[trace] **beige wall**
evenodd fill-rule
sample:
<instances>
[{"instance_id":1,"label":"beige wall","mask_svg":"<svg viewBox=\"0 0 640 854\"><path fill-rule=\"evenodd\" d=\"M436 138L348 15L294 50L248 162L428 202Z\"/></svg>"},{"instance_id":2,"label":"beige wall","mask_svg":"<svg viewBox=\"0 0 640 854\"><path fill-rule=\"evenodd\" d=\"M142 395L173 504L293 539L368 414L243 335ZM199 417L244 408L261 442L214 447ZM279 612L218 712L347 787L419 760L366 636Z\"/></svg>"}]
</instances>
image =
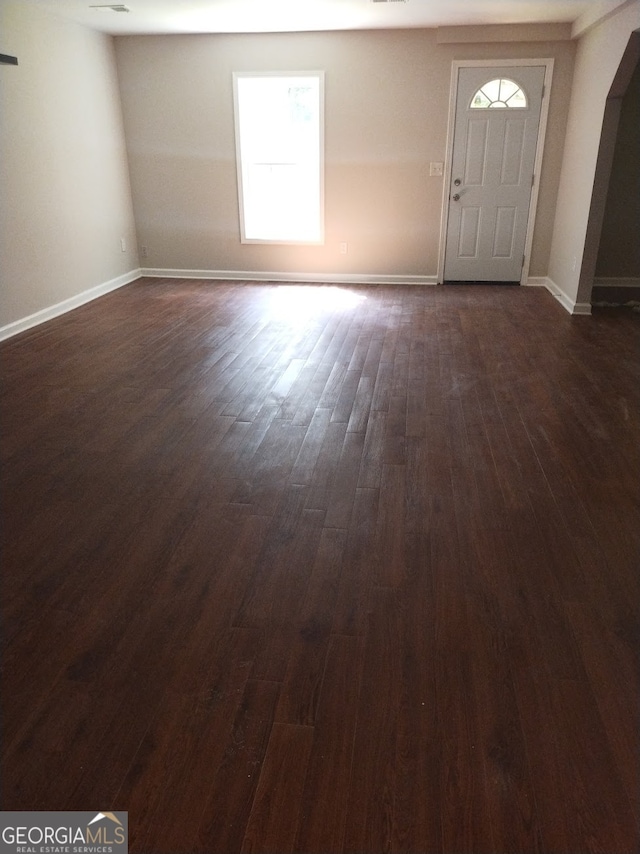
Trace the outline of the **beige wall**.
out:
<instances>
[{"instance_id":1,"label":"beige wall","mask_svg":"<svg viewBox=\"0 0 640 854\"><path fill-rule=\"evenodd\" d=\"M3 2L0 24L2 52L17 56L20 65L0 67L0 217L0 285L2 290L0 328L73 297L86 290L104 284L139 266L112 40L74 24L63 22L23 3ZM128 252L121 252L120 237L127 239Z\"/></svg>"},{"instance_id":2,"label":"beige wall","mask_svg":"<svg viewBox=\"0 0 640 854\"><path fill-rule=\"evenodd\" d=\"M640 62L633 75L627 91L622 101L615 148L596 267L596 276L608 278L631 278L640 280Z\"/></svg>"},{"instance_id":3,"label":"beige wall","mask_svg":"<svg viewBox=\"0 0 640 854\"><path fill-rule=\"evenodd\" d=\"M530 274L546 275L575 48L568 40L500 43L438 43L437 30L259 35L117 37L116 50L139 244L148 248L142 264L150 268L436 276L442 196L442 178L429 177L429 162L445 159L451 64L454 59L555 57L556 61ZM322 69L326 71L326 245L319 247L241 245L239 235L232 91L232 71ZM516 26L508 31L515 40L528 32ZM348 255L339 255L339 242L348 242Z\"/></svg>"},{"instance_id":4,"label":"beige wall","mask_svg":"<svg viewBox=\"0 0 640 854\"><path fill-rule=\"evenodd\" d=\"M549 266L549 276L565 295L569 303L589 304L598 248L597 240L587 238L605 108L608 94L633 30L640 28L640 0L621 6L618 11L584 34L578 42L564 153ZM606 182L604 188L597 186L595 193L606 192Z\"/></svg>"}]
</instances>

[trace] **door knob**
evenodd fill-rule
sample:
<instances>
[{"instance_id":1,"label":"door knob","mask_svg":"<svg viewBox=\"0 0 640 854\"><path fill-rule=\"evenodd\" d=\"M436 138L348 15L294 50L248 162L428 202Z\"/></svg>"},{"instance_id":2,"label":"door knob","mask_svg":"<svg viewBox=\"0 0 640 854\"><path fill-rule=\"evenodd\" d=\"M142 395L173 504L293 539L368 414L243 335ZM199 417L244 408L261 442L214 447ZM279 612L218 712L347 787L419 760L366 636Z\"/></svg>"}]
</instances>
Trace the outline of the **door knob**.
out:
<instances>
[{"instance_id":1,"label":"door knob","mask_svg":"<svg viewBox=\"0 0 640 854\"><path fill-rule=\"evenodd\" d=\"M457 193L452 196L452 200L458 202L460 198L460 195Z\"/></svg>"},{"instance_id":2,"label":"door knob","mask_svg":"<svg viewBox=\"0 0 640 854\"><path fill-rule=\"evenodd\" d=\"M456 186L460 186L461 184L461 179L457 178L454 181L454 185Z\"/></svg>"}]
</instances>

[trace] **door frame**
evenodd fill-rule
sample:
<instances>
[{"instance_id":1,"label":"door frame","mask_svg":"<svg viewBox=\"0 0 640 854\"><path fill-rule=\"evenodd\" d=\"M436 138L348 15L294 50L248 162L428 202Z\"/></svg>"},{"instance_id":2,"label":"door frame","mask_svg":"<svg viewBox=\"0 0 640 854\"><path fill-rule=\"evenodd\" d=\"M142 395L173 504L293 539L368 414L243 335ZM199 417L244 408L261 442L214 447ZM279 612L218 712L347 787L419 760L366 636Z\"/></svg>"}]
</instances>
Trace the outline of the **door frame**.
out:
<instances>
[{"instance_id":1,"label":"door frame","mask_svg":"<svg viewBox=\"0 0 640 854\"><path fill-rule=\"evenodd\" d=\"M487 68L539 66L545 67L543 91L534 165L534 180L530 199L525 243L524 262L521 275L520 284L527 284L529 268L543 157L554 63L554 58L457 60L452 61L444 176L437 277L437 284L443 284L444 278L445 255L449 213L450 187L452 175L452 164L459 71L463 68Z\"/></svg>"}]
</instances>

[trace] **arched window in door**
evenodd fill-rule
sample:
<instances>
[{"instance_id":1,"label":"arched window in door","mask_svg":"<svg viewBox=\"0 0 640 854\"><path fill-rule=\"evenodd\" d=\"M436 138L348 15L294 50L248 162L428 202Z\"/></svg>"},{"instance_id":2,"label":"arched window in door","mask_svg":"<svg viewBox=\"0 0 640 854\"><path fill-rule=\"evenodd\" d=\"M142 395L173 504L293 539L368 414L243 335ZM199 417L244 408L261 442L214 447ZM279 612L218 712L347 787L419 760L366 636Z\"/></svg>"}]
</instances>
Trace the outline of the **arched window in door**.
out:
<instances>
[{"instance_id":1,"label":"arched window in door","mask_svg":"<svg viewBox=\"0 0 640 854\"><path fill-rule=\"evenodd\" d=\"M494 79L485 84L476 92L471 101L471 109L500 108L527 108L527 102L526 95L518 84L508 79Z\"/></svg>"}]
</instances>

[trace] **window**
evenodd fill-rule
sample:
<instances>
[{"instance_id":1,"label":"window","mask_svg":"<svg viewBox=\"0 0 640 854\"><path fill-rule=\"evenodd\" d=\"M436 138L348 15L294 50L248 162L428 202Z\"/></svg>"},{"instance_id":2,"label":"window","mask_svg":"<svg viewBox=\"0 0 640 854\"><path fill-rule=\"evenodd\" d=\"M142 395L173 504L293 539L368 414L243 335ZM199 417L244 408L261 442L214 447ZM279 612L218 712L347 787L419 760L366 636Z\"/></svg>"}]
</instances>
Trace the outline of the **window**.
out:
<instances>
[{"instance_id":1,"label":"window","mask_svg":"<svg viewBox=\"0 0 640 854\"><path fill-rule=\"evenodd\" d=\"M499 108L527 108L527 101L524 92L514 81L507 79L495 79L481 86L472 99L471 109Z\"/></svg>"},{"instance_id":2,"label":"window","mask_svg":"<svg viewBox=\"0 0 640 854\"><path fill-rule=\"evenodd\" d=\"M295 72L287 74L263 73L234 73L234 96L241 238L242 242L323 243L323 72Z\"/></svg>"}]
</instances>

